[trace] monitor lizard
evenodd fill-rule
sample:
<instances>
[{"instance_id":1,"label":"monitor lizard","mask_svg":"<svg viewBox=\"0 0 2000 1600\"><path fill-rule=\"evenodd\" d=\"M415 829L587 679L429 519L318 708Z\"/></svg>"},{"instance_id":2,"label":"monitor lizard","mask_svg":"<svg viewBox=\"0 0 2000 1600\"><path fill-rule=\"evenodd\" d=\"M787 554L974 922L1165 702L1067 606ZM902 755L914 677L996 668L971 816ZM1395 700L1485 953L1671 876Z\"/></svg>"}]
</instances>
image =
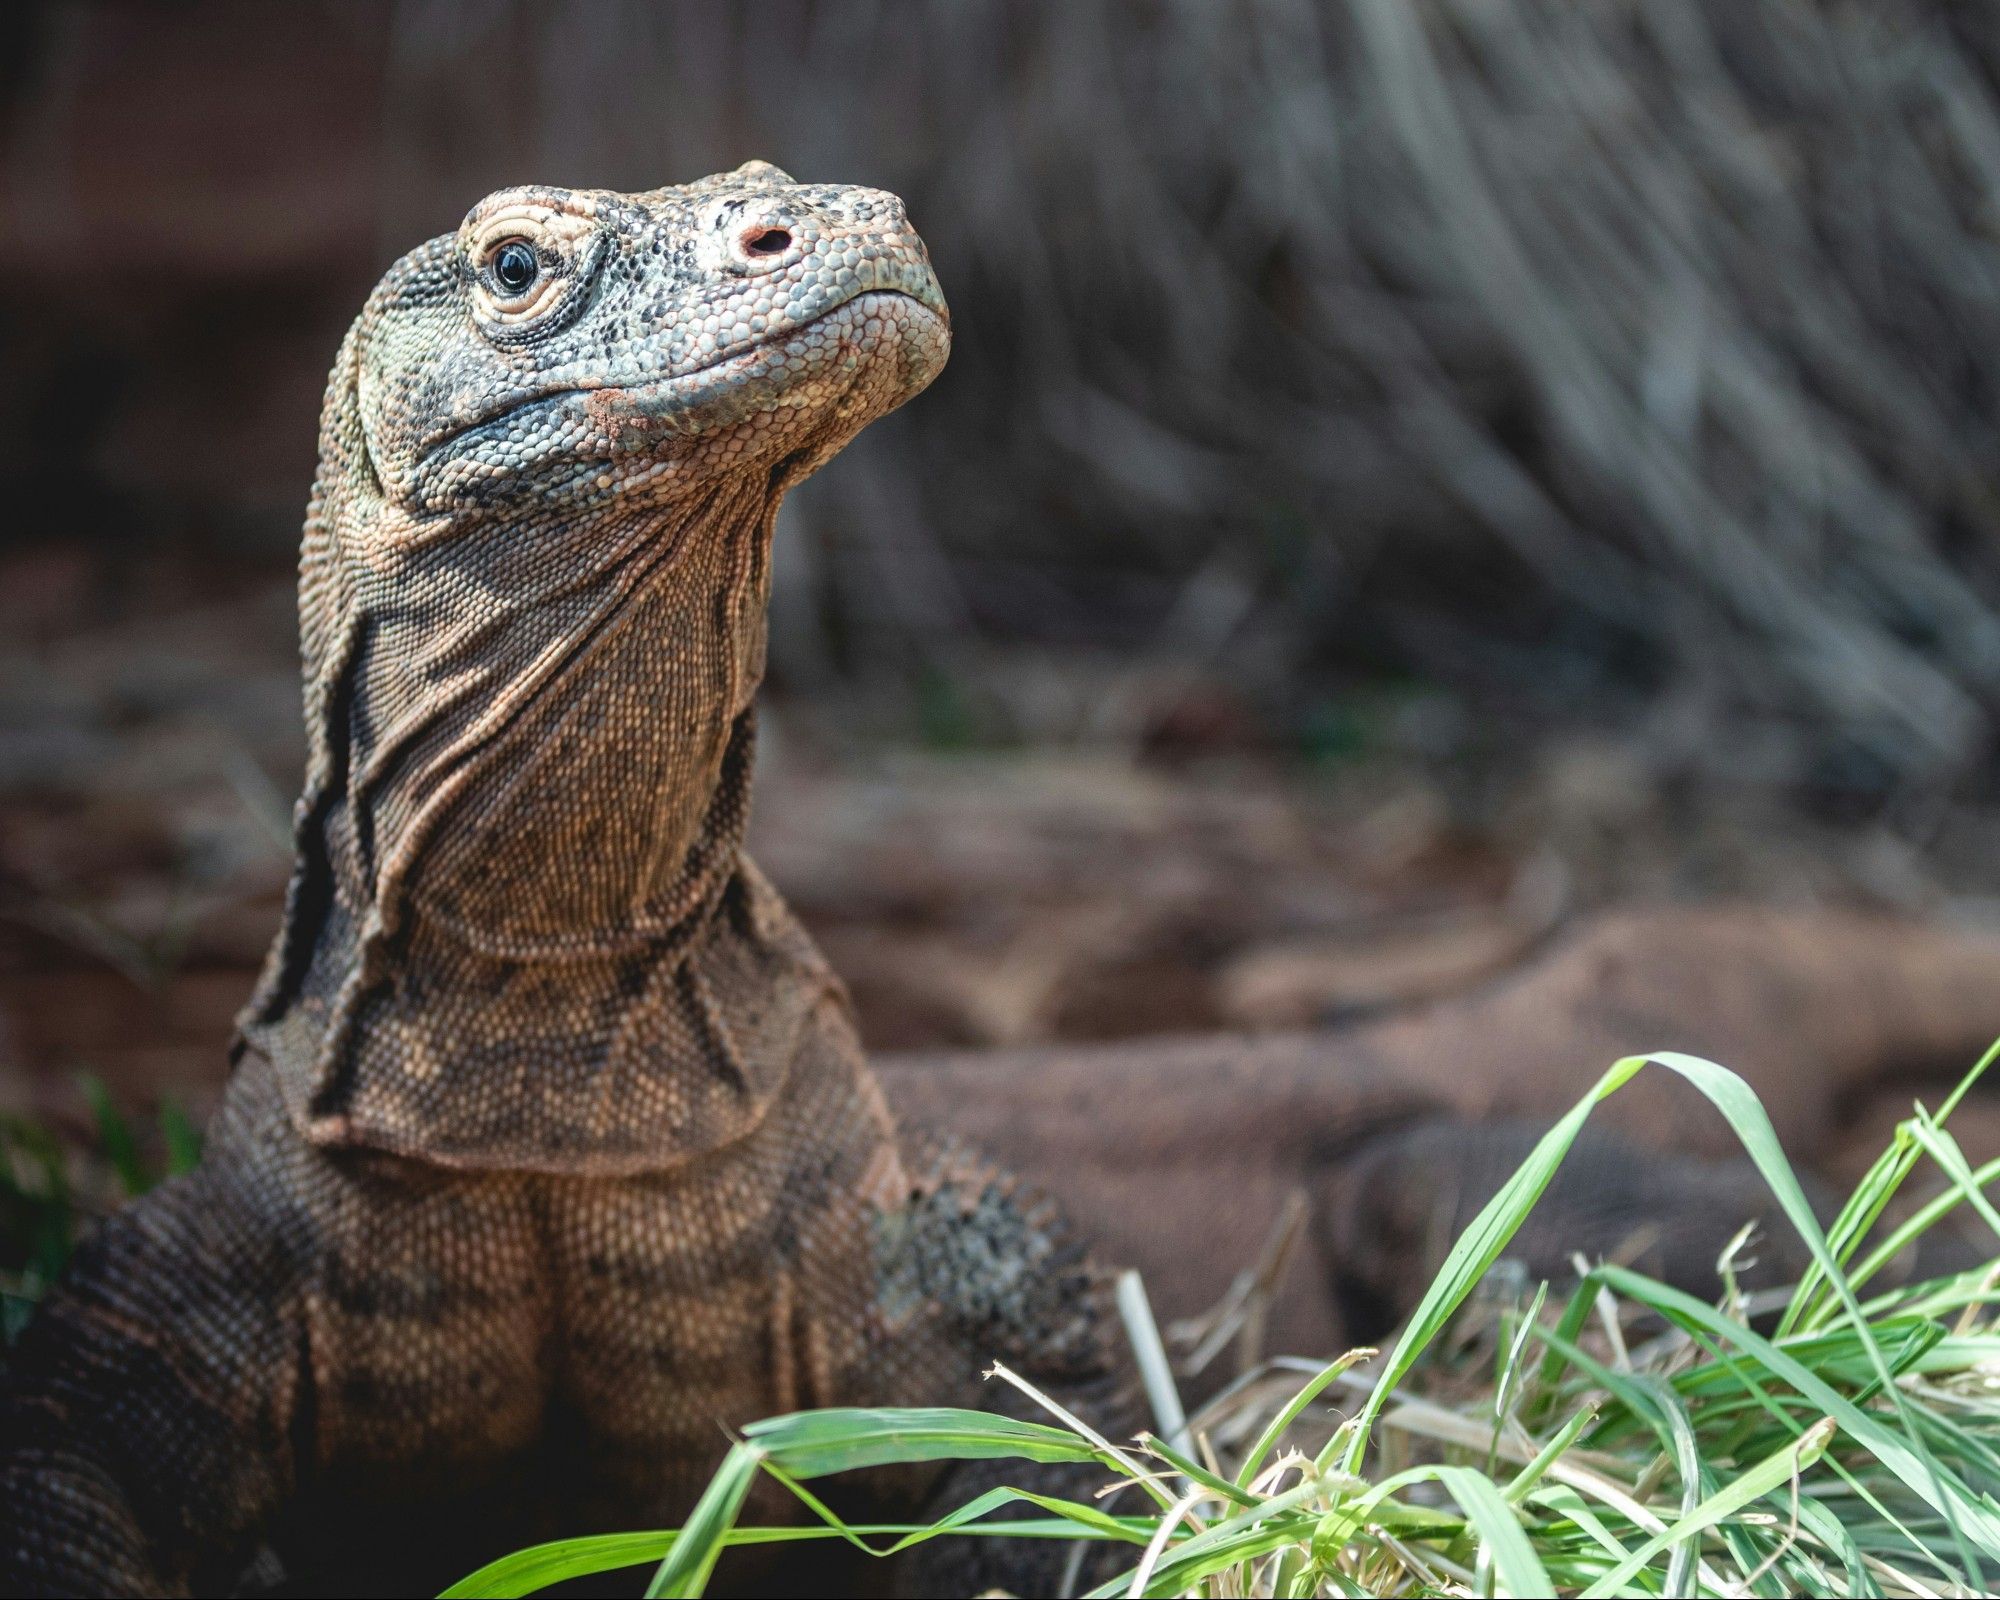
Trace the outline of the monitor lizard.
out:
<instances>
[{"instance_id":1,"label":"monitor lizard","mask_svg":"<svg viewBox=\"0 0 2000 1600\"><path fill-rule=\"evenodd\" d=\"M868 1068L839 981L743 850L775 512L787 491L940 371L950 320L922 243L890 194L794 180L760 163L637 195L539 186L504 189L391 267L342 344L329 383L299 567L308 762L282 928L240 1024L234 1071L200 1166L112 1217L82 1249L16 1349L0 1397L0 1590L17 1594L218 1592L275 1552L294 1589L409 1592L539 1536L672 1524L696 1496L734 1424L821 1404L992 1403L980 1371L997 1358L1109 1428L1132 1424L1131 1388L1104 1270L1049 1195L1065 1193L1179 1305L1202 1284L1176 1266L1194 1255L1227 1275L1263 1227L1250 1201L1299 1183L1311 1192L1321 1261L1285 1328L1319 1345L1393 1313L1428 1244L1393 1213L1399 1193L1420 1222L1445 1170L1475 1182L1520 1143L1485 1115L1549 1108L1485 1070L1483 1026L1438 1035L1450 1057L1394 1034L1168 1048L1123 1053ZM1569 1221L1603 1212L1611 1190L1694 1225L1694 1267L1755 1199L1706 1165L1621 1149L1572 1200ZM913 1582L1035 1592L1054 1580L1031 1546L1006 1540ZM1877 987L1982 1008L1971 971L1992 946L1926 946L1943 989L1896 966ZM1591 1049L1645 1048L1663 1017L1638 1006L1583 1033ZM1716 1026L1717 1045L1770 1043L1773 1005ZM867 1491L906 1505L964 1481L887 1475ZM1818 972L1803 1001L1833 1009L1857 977L1852 960ZM1552 1225L1523 1248L1559 1268L1576 1241ZM1545 1045L1577 1015L1529 1007ZM1493 1036L1510 1062L1539 1060L1528 1038ZM1202 1137L1233 1174L1185 1161ZM1866 1035L1884 1052L1935 1025Z\"/></svg>"}]
</instances>

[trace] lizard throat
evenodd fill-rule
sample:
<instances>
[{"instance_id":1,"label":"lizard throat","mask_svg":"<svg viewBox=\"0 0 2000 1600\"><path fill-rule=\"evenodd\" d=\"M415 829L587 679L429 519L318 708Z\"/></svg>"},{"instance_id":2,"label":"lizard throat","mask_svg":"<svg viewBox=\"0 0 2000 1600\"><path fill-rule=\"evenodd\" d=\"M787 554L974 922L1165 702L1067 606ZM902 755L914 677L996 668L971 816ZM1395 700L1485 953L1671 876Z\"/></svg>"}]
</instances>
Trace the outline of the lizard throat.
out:
<instances>
[{"instance_id":1,"label":"lizard throat","mask_svg":"<svg viewBox=\"0 0 2000 1600\"><path fill-rule=\"evenodd\" d=\"M533 557L537 537L597 552L587 576L495 586L504 597L446 624L467 547L441 544L377 580L351 562L347 620L326 660L295 876L283 931L241 1028L242 1041L274 1062L298 1126L315 1143L389 1150L452 1166L602 1173L659 1170L734 1141L756 1128L780 1087L805 1017L835 989L815 950L741 855L755 737L751 698L762 670L772 500L768 478L720 483L673 522L625 516L551 530L497 529L488 547Z\"/></svg>"}]
</instances>

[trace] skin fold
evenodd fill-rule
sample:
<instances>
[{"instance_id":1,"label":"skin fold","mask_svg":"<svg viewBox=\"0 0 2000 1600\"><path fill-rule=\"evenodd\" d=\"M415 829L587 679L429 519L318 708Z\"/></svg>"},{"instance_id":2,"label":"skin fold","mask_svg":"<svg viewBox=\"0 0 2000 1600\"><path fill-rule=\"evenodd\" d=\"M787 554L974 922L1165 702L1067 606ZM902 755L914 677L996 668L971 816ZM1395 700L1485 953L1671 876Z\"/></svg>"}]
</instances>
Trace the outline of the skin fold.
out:
<instances>
[{"instance_id":1,"label":"skin fold","mask_svg":"<svg viewBox=\"0 0 2000 1600\"><path fill-rule=\"evenodd\" d=\"M1308 1218L1269 1321L1272 1347L1321 1354L1397 1315L1462 1213L1525 1152L1525 1139L1616 1054L1674 1043L1769 1069L1802 1138L1824 1085L1951 1053L1974 1021L1996 1032L1992 945L1901 928L1849 928L1835 960L1796 921L1598 931L1508 992L1342 1034L896 1063L880 1076L864 1060L842 986L744 850L774 519L783 494L940 371L950 322L923 246L892 195L792 179L756 162L696 183L630 195L539 187L504 190L390 268L342 344L329 383L301 556L300 629L309 756L284 921L239 1027L235 1071L200 1165L109 1220L38 1312L0 1386L0 1593L206 1593L279 1584L293 1592L420 1592L533 1539L678 1522L721 1456L729 1427L803 1406L996 1403L980 1372L998 1358L1115 1434L1139 1425L1104 1262L1139 1263L1168 1315L1196 1312L1256 1254L1295 1193ZM1694 1284L1757 1200L1714 1133L1644 1087L1630 1090L1628 1138L1593 1134L1520 1249L1537 1271L1625 1242L1638 1219L1661 1269ZM1063 1555L1020 1542L938 1543L899 1575L916 1592L1047 1592ZM839 1485L876 1515L903 1516L996 1480L987 1468ZM744 1564L723 1585L783 1587L787 1575ZM813 1587L847 1581L816 1552Z\"/></svg>"}]
</instances>

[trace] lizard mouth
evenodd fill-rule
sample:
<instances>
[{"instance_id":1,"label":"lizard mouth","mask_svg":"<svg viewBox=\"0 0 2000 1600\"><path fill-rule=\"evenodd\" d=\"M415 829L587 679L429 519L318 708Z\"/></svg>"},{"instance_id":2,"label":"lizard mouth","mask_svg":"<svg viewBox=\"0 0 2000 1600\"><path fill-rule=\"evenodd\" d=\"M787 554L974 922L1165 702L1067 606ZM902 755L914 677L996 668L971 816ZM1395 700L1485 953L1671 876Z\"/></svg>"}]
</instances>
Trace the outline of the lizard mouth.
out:
<instances>
[{"instance_id":1,"label":"lizard mouth","mask_svg":"<svg viewBox=\"0 0 2000 1600\"><path fill-rule=\"evenodd\" d=\"M892 346L909 367L905 398L923 388L941 367L950 342L950 319L939 296L896 288L864 289L802 322L767 332L690 370L636 383L562 386L520 396L500 410L446 432L426 447L419 458L424 469L438 469L474 450L480 437L503 430L518 434L521 422L546 417L549 426L532 431L555 442L563 432L559 420L586 421L587 441L579 448L550 452L544 466L559 456L586 465L624 455L653 453L672 441L686 441L739 423L758 413L814 404L808 390L814 379L844 391L861 371Z\"/></svg>"},{"instance_id":2,"label":"lizard mouth","mask_svg":"<svg viewBox=\"0 0 2000 1600\"><path fill-rule=\"evenodd\" d=\"M948 322L936 307L903 290L868 290L794 327L777 331L690 372L649 383L590 391L584 396L585 409L640 435L618 440L625 447L644 449L660 435L685 439L731 426L756 413L814 401L791 398L817 380L831 380L841 389L885 348L915 363L908 392L922 388L941 365L948 338Z\"/></svg>"}]
</instances>

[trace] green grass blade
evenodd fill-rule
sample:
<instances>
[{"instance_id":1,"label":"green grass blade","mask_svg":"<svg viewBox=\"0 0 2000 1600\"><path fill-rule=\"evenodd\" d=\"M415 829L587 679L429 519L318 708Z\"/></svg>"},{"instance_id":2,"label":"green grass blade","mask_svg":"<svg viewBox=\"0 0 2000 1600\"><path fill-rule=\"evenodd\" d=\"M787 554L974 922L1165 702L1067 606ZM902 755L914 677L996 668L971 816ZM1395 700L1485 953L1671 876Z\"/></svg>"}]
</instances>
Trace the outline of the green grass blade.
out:
<instances>
[{"instance_id":1,"label":"green grass blade","mask_svg":"<svg viewBox=\"0 0 2000 1600\"><path fill-rule=\"evenodd\" d=\"M1834 1419L1840 1431L1864 1446L1914 1494L1931 1506L1951 1526L1969 1532L1989 1552L2000 1557L2000 1515L1911 1440L1888 1427L1873 1413L1863 1412L1785 1350L1690 1295L1617 1267L1600 1268L1605 1280L1621 1293L1655 1307L1686 1327L1697 1328L1741 1350L1778 1379L1791 1386L1823 1414Z\"/></svg>"},{"instance_id":2,"label":"green grass blade","mask_svg":"<svg viewBox=\"0 0 2000 1600\"><path fill-rule=\"evenodd\" d=\"M1563 1426L1509 1482L1503 1492L1510 1501L1521 1502L1547 1473L1552 1465L1575 1444L1580 1435L1598 1419L1598 1408L1593 1405L1576 1413Z\"/></svg>"},{"instance_id":3,"label":"green grass blade","mask_svg":"<svg viewBox=\"0 0 2000 1600\"><path fill-rule=\"evenodd\" d=\"M1682 1518L1692 1515L1710 1485L1704 1467L1693 1423L1683 1402L1667 1383L1649 1374L1635 1374L1633 1381L1648 1396L1666 1426L1682 1487ZM1687 1593L1697 1550L1692 1539L1673 1544L1664 1584L1666 1594Z\"/></svg>"},{"instance_id":4,"label":"green grass blade","mask_svg":"<svg viewBox=\"0 0 2000 1600\"><path fill-rule=\"evenodd\" d=\"M1846 1594L1858 1600L1880 1600L1882 1590L1868 1569L1854 1538L1841 1519L1809 1496L1803 1496L1798 1507L1800 1525L1827 1549L1839 1555L1843 1565ZM1774 1591L1779 1594L1799 1593L1798 1586L1780 1586Z\"/></svg>"},{"instance_id":5,"label":"green grass blade","mask_svg":"<svg viewBox=\"0 0 2000 1600\"><path fill-rule=\"evenodd\" d=\"M1695 1327L1689 1333L1717 1367L1727 1372L1767 1416L1794 1438L1803 1436L1808 1427L1792 1416L1791 1409L1802 1404L1815 1411L1809 1396L1802 1402L1793 1397L1780 1397L1739 1358L1731 1356L1714 1337ZM1903 1542L1905 1549L1944 1576L1951 1577L1954 1570L1911 1528L1887 1506L1879 1495L1859 1476L1833 1455L1823 1459L1834 1477L1886 1529Z\"/></svg>"},{"instance_id":6,"label":"green grass blade","mask_svg":"<svg viewBox=\"0 0 2000 1600\"><path fill-rule=\"evenodd\" d=\"M1520 1512L1485 1475L1466 1467L1443 1466L1433 1469L1437 1480L1452 1496L1476 1530L1490 1558L1500 1593L1525 1597L1549 1596L1557 1590L1530 1542L1520 1520Z\"/></svg>"},{"instance_id":7,"label":"green grass blade","mask_svg":"<svg viewBox=\"0 0 2000 1600\"><path fill-rule=\"evenodd\" d=\"M1377 1351L1364 1347L1346 1353L1327 1365L1305 1385L1277 1412L1252 1446L1236 1479L1238 1487L1246 1488L1255 1478L1272 1450L1306 1408L1338 1377L1353 1366L1373 1357Z\"/></svg>"},{"instance_id":8,"label":"green grass blade","mask_svg":"<svg viewBox=\"0 0 2000 1600\"><path fill-rule=\"evenodd\" d=\"M662 1560L676 1538L674 1531L654 1531L558 1540L531 1546L483 1566L440 1593L440 1600L459 1600L463 1597L487 1597L491 1600L514 1600L561 1582Z\"/></svg>"},{"instance_id":9,"label":"green grass blade","mask_svg":"<svg viewBox=\"0 0 2000 1600\"><path fill-rule=\"evenodd\" d=\"M114 1171L125 1194L129 1197L142 1196L151 1186L151 1179L140 1156L136 1139L129 1121L115 1103L103 1082L93 1074L79 1074L77 1081L92 1110L102 1152Z\"/></svg>"},{"instance_id":10,"label":"green grass blade","mask_svg":"<svg viewBox=\"0 0 2000 1600\"><path fill-rule=\"evenodd\" d=\"M1144 1439L1147 1448L1192 1484L1197 1484L1207 1489L1217 1498L1238 1506L1250 1506L1258 1503L1257 1498L1229 1479L1218 1476L1193 1459L1154 1436L1148 1435Z\"/></svg>"},{"instance_id":11,"label":"green grass blade","mask_svg":"<svg viewBox=\"0 0 2000 1600\"><path fill-rule=\"evenodd\" d=\"M648 1600L673 1597L677 1600L702 1594L755 1478L762 1452L752 1444L734 1444L697 1504L678 1538L673 1542L644 1592Z\"/></svg>"},{"instance_id":12,"label":"green grass blade","mask_svg":"<svg viewBox=\"0 0 2000 1600\"><path fill-rule=\"evenodd\" d=\"M651 1532L610 1534L553 1541L521 1550L485 1565L440 1593L439 1600L516 1600L563 1581L658 1562L677 1537L676 1529ZM891 1555L931 1538L955 1531L973 1518L1013 1500L1057 1504L1022 1492L1000 1489L932 1524L891 1523L734 1527L723 1537L723 1546L733 1548L842 1539L858 1545L874 1557ZM1092 1508L1070 1503L1064 1513L1041 1518L981 1521L977 1530L982 1537L1049 1539L1097 1539L1093 1516L1111 1525L1108 1537L1143 1545L1150 1529L1135 1519L1104 1518ZM874 1537L896 1541L881 1549L866 1543Z\"/></svg>"},{"instance_id":13,"label":"green grass blade","mask_svg":"<svg viewBox=\"0 0 2000 1600\"><path fill-rule=\"evenodd\" d=\"M1100 1458L1093 1445L1064 1429L980 1411L951 1408L830 1408L786 1415L750 1424L742 1434L794 1478L805 1479L877 1465L971 1459L1021 1459L1039 1462L1087 1462Z\"/></svg>"},{"instance_id":14,"label":"green grass blade","mask_svg":"<svg viewBox=\"0 0 2000 1600\"><path fill-rule=\"evenodd\" d=\"M1203 1577L1230 1565L1248 1543L1261 1543L1270 1532L1268 1525L1276 1520L1285 1524L1284 1538L1297 1537L1298 1512L1325 1491L1321 1485L1309 1480L1234 1514L1176 1546L1156 1568L1147 1593L1178 1594ZM1129 1571L1107 1584L1101 1592L1121 1593L1133 1574Z\"/></svg>"},{"instance_id":15,"label":"green grass blade","mask_svg":"<svg viewBox=\"0 0 2000 1600\"><path fill-rule=\"evenodd\" d=\"M1692 1541L1698 1534L1798 1476L1824 1453L1836 1430L1833 1418L1825 1418L1792 1443L1769 1456L1684 1514L1665 1530L1646 1541L1625 1560L1582 1592L1586 1598L1614 1596L1663 1550ZM1683 1592L1669 1584L1664 1593Z\"/></svg>"},{"instance_id":16,"label":"green grass blade","mask_svg":"<svg viewBox=\"0 0 2000 1600\"><path fill-rule=\"evenodd\" d=\"M1850 1284L1857 1290L1881 1271L1899 1254L1950 1212L1967 1200L1967 1186L1955 1184L1923 1204L1887 1235L1849 1275ZM1984 1164L1970 1175L1970 1188L1982 1192L2000 1178L2000 1157ZM1781 1324L1780 1333L1787 1331Z\"/></svg>"},{"instance_id":17,"label":"green grass blade","mask_svg":"<svg viewBox=\"0 0 2000 1600\"><path fill-rule=\"evenodd\" d=\"M1991 1232L2000 1238L2000 1214L1986 1196L1955 1138L1919 1108L1911 1123L1913 1136L1951 1180L1954 1188L1966 1203L1972 1207Z\"/></svg>"},{"instance_id":18,"label":"green grass blade","mask_svg":"<svg viewBox=\"0 0 2000 1600\"><path fill-rule=\"evenodd\" d=\"M1052 1514L1050 1519L1038 1519L1036 1526L1053 1530L1048 1536L1093 1538L1144 1544L1150 1535L1150 1524L1137 1519L1117 1519L1093 1506L1003 1485L992 1488L929 1524L897 1526L895 1542L881 1549L869 1543L864 1529L848 1523L798 1481L766 1459L762 1467L820 1518L826 1529L874 1557L887 1557L945 1534L968 1530L989 1537L1000 1531L1000 1524L982 1520L995 1510L1014 1503L1031 1504Z\"/></svg>"},{"instance_id":19,"label":"green grass blade","mask_svg":"<svg viewBox=\"0 0 2000 1600\"><path fill-rule=\"evenodd\" d=\"M1527 1538L1519 1509L1508 1501L1491 1479L1471 1468L1452 1465L1423 1465L1398 1473L1382 1481L1338 1514L1334 1531L1316 1536L1322 1544L1345 1538L1374 1519L1390 1496L1417 1484L1436 1481L1459 1505L1470 1531L1475 1534L1494 1563L1495 1576L1508 1594L1531 1596L1554 1594L1555 1588Z\"/></svg>"},{"instance_id":20,"label":"green grass blade","mask_svg":"<svg viewBox=\"0 0 2000 1600\"><path fill-rule=\"evenodd\" d=\"M1382 1406L1494 1261L1537 1201L1595 1105L1624 1084L1645 1065L1645 1058L1631 1057L1614 1064L1583 1099L1539 1140L1527 1160L1490 1200L1461 1235L1417 1307L1351 1429L1342 1463L1344 1471L1357 1476Z\"/></svg>"},{"instance_id":21,"label":"green grass blade","mask_svg":"<svg viewBox=\"0 0 2000 1600\"><path fill-rule=\"evenodd\" d=\"M1529 1503L1539 1505L1572 1524L1615 1560L1624 1560L1629 1554L1629 1548L1616 1537L1592 1508L1590 1502L1575 1488L1566 1484L1550 1484L1536 1487L1526 1498Z\"/></svg>"},{"instance_id":22,"label":"green grass blade","mask_svg":"<svg viewBox=\"0 0 2000 1600\"><path fill-rule=\"evenodd\" d=\"M1594 1276L1586 1276L1574 1287L1554 1330L1562 1342L1560 1346L1551 1343L1546 1350L1536 1378L1536 1387L1546 1399L1552 1396L1565 1362L1564 1350L1574 1346L1593 1310L1599 1286Z\"/></svg>"},{"instance_id":23,"label":"green grass blade","mask_svg":"<svg viewBox=\"0 0 2000 1600\"><path fill-rule=\"evenodd\" d=\"M1952 1489L1909 1416L1886 1361L1792 1171L1761 1103L1741 1077L1711 1062L1677 1053L1662 1053L1652 1058L1694 1084L1723 1114L1810 1251L1844 1309L1902 1424L1916 1466L1933 1480L1926 1500L1962 1500L1977 1517L1969 1523L1947 1514L1947 1527L1973 1585L1979 1587L1982 1575L1978 1559L1966 1541L1967 1530L1989 1555L2000 1559L2000 1518L1969 1501L1961 1484ZM1994 1058L1990 1051L1978 1071Z\"/></svg>"},{"instance_id":24,"label":"green grass blade","mask_svg":"<svg viewBox=\"0 0 2000 1600\"><path fill-rule=\"evenodd\" d=\"M1843 1267L1879 1220L1887 1206L1915 1166L1919 1151L1905 1126L1899 1127L1894 1141L1856 1187L1830 1232L1836 1258ZM1802 1278L1776 1331L1781 1338L1817 1320L1819 1309L1832 1299L1823 1269L1817 1261ZM2000 1056L2000 1040L1996 1040L1953 1088L1933 1120L1941 1125ZM1876 1250L1850 1279L1850 1287L1858 1287L1892 1258L1896 1250ZM1912 1232L1900 1229L1908 1243L1922 1227Z\"/></svg>"},{"instance_id":25,"label":"green grass blade","mask_svg":"<svg viewBox=\"0 0 2000 1600\"><path fill-rule=\"evenodd\" d=\"M202 1135L178 1099L167 1097L162 1100L157 1117L166 1158L166 1177L178 1176L192 1170L199 1162L202 1146Z\"/></svg>"},{"instance_id":26,"label":"green grass blade","mask_svg":"<svg viewBox=\"0 0 2000 1600\"><path fill-rule=\"evenodd\" d=\"M1288 1547L1303 1544L1310 1530L1310 1520L1293 1518L1238 1533L1225 1543L1206 1547L1198 1556L1161 1564L1143 1592L1147 1597L1168 1597L1197 1592L1197 1586L1213 1576ZM1130 1570L1089 1592L1093 1600L1127 1594L1135 1573Z\"/></svg>"}]
</instances>

